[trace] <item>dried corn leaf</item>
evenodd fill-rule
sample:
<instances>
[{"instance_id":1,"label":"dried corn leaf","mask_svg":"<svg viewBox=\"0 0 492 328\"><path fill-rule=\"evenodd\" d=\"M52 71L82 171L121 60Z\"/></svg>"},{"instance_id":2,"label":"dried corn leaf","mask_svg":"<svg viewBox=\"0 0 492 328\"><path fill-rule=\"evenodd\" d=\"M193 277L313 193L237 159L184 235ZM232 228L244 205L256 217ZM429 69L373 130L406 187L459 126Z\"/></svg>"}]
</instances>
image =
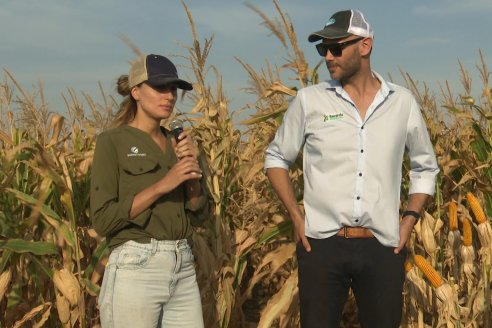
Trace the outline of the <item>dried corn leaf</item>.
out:
<instances>
[{"instance_id":1,"label":"dried corn leaf","mask_svg":"<svg viewBox=\"0 0 492 328\"><path fill-rule=\"evenodd\" d=\"M61 133L64 121L64 117L60 115L56 114L54 114L51 119L50 128L51 126L52 131L52 135L50 140L47 146L47 148L52 146L56 144L58 141L60 134Z\"/></svg>"},{"instance_id":2,"label":"dried corn leaf","mask_svg":"<svg viewBox=\"0 0 492 328\"><path fill-rule=\"evenodd\" d=\"M280 290L274 295L270 298L265 308L262 310L260 320L258 324L258 328L266 328L271 327L271 325L275 319L279 318L286 313L289 309L291 304L298 293L297 280L298 280L297 271L294 271L285 282Z\"/></svg>"},{"instance_id":3,"label":"dried corn leaf","mask_svg":"<svg viewBox=\"0 0 492 328\"><path fill-rule=\"evenodd\" d=\"M14 324L12 328L19 328L23 327L25 323L33 319L35 316L44 311L45 313L50 311L51 307L51 303L47 302L32 309L27 313L23 316L23 318L16 322Z\"/></svg>"}]
</instances>

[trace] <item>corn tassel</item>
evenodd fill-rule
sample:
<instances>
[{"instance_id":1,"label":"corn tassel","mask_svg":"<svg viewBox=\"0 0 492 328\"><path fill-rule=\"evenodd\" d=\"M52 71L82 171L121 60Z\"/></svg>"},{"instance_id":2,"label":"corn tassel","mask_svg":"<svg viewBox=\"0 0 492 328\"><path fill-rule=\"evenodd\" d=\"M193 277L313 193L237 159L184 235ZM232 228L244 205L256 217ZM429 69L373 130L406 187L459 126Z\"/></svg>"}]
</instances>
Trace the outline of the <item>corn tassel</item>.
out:
<instances>
[{"instance_id":1,"label":"corn tassel","mask_svg":"<svg viewBox=\"0 0 492 328\"><path fill-rule=\"evenodd\" d=\"M441 286L444 282L442 278L438 273L423 256L419 255L415 255L414 257L414 261L417 267L422 271L425 276L429 281L434 288Z\"/></svg>"},{"instance_id":2,"label":"corn tassel","mask_svg":"<svg viewBox=\"0 0 492 328\"><path fill-rule=\"evenodd\" d=\"M455 202L451 200L451 201L448 208L449 228L450 231L454 231L458 230L458 222L457 207Z\"/></svg>"},{"instance_id":3,"label":"corn tassel","mask_svg":"<svg viewBox=\"0 0 492 328\"><path fill-rule=\"evenodd\" d=\"M475 218L479 224L483 223L487 221L485 214L477 198L470 192L469 191L466 195L467 200L472 211L475 217Z\"/></svg>"}]
</instances>

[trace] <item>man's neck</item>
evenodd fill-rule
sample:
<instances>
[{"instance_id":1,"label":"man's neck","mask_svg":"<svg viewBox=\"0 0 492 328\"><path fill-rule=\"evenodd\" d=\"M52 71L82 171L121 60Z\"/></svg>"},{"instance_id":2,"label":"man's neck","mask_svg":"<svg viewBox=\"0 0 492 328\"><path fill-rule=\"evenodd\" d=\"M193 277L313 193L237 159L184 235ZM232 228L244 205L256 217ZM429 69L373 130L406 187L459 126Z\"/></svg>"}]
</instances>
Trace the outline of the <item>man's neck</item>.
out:
<instances>
[{"instance_id":1,"label":"man's neck","mask_svg":"<svg viewBox=\"0 0 492 328\"><path fill-rule=\"evenodd\" d=\"M381 82L377 78L370 70L368 73L356 75L349 81L341 82L343 88L348 94L356 106L357 109L362 120L365 118L367 110L373 101L375 97L381 86Z\"/></svg>"},{"instance_id":2,"label":"man's neck","mask_svg":"<svg viewBox=\"0 0 492 328\"><path fill-rule=\"evenodd\" d=\"M379 90L381 85L380 82L370 69L366 71L362 71L357 74L350 77L350 79L344 80L340 82L344 90L352 97L359 98L373 94Z\"/></svg>"}]
</instances>

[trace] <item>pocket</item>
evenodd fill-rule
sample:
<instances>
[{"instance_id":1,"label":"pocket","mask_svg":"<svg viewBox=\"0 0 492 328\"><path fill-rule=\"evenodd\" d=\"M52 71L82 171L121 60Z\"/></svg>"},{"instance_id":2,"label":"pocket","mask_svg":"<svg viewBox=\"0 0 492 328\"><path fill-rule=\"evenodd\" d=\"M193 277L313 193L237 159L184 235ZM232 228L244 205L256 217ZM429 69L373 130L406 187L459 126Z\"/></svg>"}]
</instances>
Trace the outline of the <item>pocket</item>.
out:
<instances>
[{"instance_id":1,"label":"pocket","mask_svg":"<svg viewBox=\"0 0 492 328\"><path fill-rule=\"evenodd\" d=\"M125 248L121 250L121 251L116 262L117 269L129 269L129 270L142 268L146 266L150 261L152 255L150 250L135 248Z\"/></svg>"},{"instance_id":2,"label":"pocket","mask_svg":"<svg viewBox=\"0 0 492 328\"><path fill-rule=\"evenodd\" d=\"M189 262L194 264L195 259L191 248L189 247L184 250L183 251L183 258L184 262Z\"/></svg>"},{"instance_id":3,"label":"pocket","mask_svg":"<svg viewBox=\"0 0 492 328\"><path fill-rule=\"evenodd\" d=\"M116 265L113 263L112 265L108 260L108 265L106 266L100 291L98 299L98 309L99 307L101 326L104 327L113 327L113 309L112 304L113 300L114 286L116 274Z\"/></svg>"},{"instance_id":4,"label":"pocket","mask_svg":"<svg viewBox=\"0 0 492 328\"><path fill-rule=\"evenodd\" d=\"M138 175L147 173L155 170L158 164L157 160L150 157L135 157L128 160L122 167L125 172L132 175Z\"/></svg>"}]
</instances>

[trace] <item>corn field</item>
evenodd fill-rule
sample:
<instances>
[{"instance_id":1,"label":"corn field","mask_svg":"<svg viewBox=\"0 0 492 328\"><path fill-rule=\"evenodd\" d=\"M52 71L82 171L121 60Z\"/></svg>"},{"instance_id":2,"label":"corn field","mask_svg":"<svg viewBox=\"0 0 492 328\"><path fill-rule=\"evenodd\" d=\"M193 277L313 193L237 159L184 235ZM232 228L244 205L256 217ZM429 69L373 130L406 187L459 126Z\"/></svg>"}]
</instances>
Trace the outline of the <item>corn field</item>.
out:
<instances>
[{"instance_id":1,"label":"corn field","mask_svg":"<svg viewBox=\"0 0 492 328\"><path fill-rule=\"evenodd\" d=\"M250 116L238 127L223 88L219 69L206 61L213 44L213 38L198 39L193 17L183 2L193 37L192 45L184 48L194 80L194 91L183 95L185 101L192 104L192 111L177 114L191 126L201 149L201 159L211 204L208 218L194 233L194 251L206 327L299 327L299 316L296 261L291 222L263 172L264 152L282 120L283 113L298 89L318 82L318 70L323 64L310 67L298 45L296 32L289 18L274 0L277 11L275 17L268 17L256 7L249 6L284 47L286 58L284 63L268 63L258 71L237 57L238 61L249 75L247 92L256 95L256 102L249 109ZM42 85L32 92L26 91L9 71L4 71L4 80L0 85L0 327L99 327L97 297L108 253L105 241L92 230L89 215L89 187L91 164L96 136L110 125L119 101L101 91L104 100L99 104L89 95L70 90L64 98L66 106L63 116L50 109L45 102ZM438 95L431 93L427 85L418 83L403 71L403 78L420 103L441 169L435 197L416 226L408 245L410 252L406 263L407 279L405 283L402 327L492 327L492 96L487 65L481 52L477 68L484 89L472 92L470 75L460 62L457 69L463 90L456 93L444 82ZM356 303L351 295L345 306L341 327L358 327ZM298 160L291 172L299 202L302 206L302 161ZM406 195L409 177L405 174L401 194ZM404 174L408 172L408 162L403 163Z\"/></svg>"}]
</instances>

